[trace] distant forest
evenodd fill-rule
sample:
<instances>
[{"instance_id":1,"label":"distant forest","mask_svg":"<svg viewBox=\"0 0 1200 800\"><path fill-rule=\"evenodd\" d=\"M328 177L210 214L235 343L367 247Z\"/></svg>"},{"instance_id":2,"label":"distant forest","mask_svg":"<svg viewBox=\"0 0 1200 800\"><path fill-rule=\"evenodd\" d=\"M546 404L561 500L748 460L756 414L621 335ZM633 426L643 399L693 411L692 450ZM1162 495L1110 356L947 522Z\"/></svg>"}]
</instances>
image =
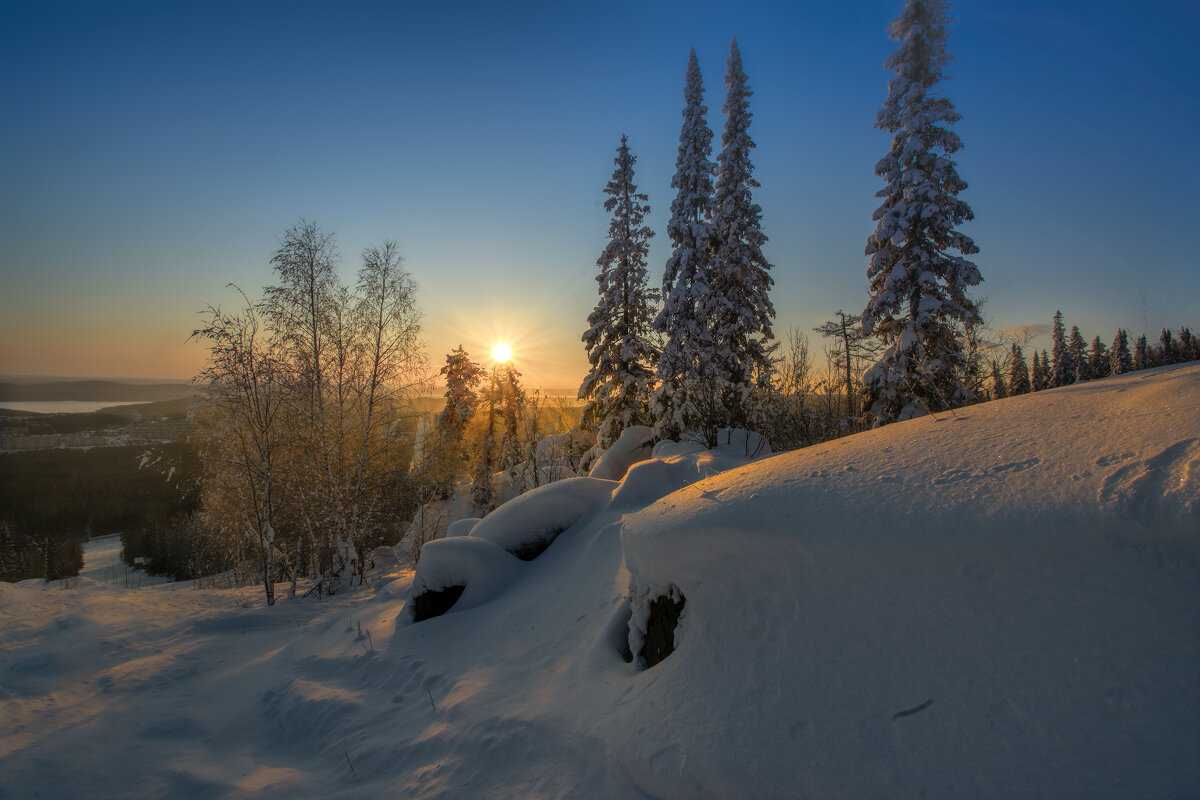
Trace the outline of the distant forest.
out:
<instances>
[{"instance_id":1,"label":"distant forest","mask_svg":"<svg viewBox=\"0 0 1200 800\"><path fill-rule=\"evenodd\" d=\"M0 382L0 405L6 402L77 401L107 401L120 402L143 401L160 401L189 398L196 393L196 388L185 383L135 384L96 380L83 381L66 381L31 383Z\"/></svg>"},{"instance_id":2,"label":"distant forest","mask_svg":"<svg viewBox=\"0 0 1200 800\"><path fill-rule=\"evenodd\" d=\"M146 530L190 511L196 504L192 487L197 469L196 456L185 443L163 444L147 458L146 446L40 450L0 454L0 579L13 580L44 577L51 580L76 575L82 566L82 543L91 536Z\"/></svg>"}]
</instances>

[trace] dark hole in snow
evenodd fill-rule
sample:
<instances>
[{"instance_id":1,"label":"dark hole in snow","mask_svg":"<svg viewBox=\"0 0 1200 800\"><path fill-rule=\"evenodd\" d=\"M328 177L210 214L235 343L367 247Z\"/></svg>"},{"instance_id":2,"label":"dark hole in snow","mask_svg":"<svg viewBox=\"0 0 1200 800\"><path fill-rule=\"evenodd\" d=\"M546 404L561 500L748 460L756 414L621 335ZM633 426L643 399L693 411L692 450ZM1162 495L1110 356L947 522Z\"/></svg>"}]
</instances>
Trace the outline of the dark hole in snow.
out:
<instances>
[{"instance_id":1,"label":"dark hole in snow","mask_svg":"<svg viewBox=\"0 0 1200 800\"><path fill-rule=\"evenodd\" d=\"M674 650L674 634L685 603L685 598L680 594L678 600L672 600L670 596L663 595L651 601L642 650L642 655L648 668L652 667L667 658Z\"/></svg>"},{"instance_id":2,"label":"dark hole in snow","mask_svg":"<svg viewBox=\"0 0 1200 800\"><path fill-rule=\"evenodd\" d=\"M547 533L542 538L532 541L523 542L519 547L512 551L512 554L523 561L532 561L547 549L553 542L565 529L559 529Z\"/></svg>"},{"instance_id":3,"label":"dark hole in snow","mask_svg":"<svg viewBox=\"0 0 1200 800\"><path fill-rule=\"evenodd\" d=\"M413 606L413 621L418 622L445 614L459 599L465 589L464 585L454 585L435 591L426 591L413 597L411 601Z\"/></svg>"}]
</instances>

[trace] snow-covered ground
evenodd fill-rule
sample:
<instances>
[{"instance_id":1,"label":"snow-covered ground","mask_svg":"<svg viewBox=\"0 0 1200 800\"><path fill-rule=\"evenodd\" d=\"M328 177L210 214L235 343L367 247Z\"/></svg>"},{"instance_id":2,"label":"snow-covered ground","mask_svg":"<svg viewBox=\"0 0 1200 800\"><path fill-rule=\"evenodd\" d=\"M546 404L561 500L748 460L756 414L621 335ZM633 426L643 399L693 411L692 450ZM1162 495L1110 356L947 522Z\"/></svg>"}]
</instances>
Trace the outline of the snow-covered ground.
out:
<instances>
[{"instance_id":1,"label":"snow-covered ground","mask_svg":"<svg viewBox=\"0 0 1200 800\"><path fill-rule=\"evenodd\" d=\"M380 570L368 585L323 601L296 599L261 608L261 589L203 590L182 583L133 589L85 576L63 584L0 584L0 798L30 797L815 798L912 797L1180 798L1200 796L1200 365L1121 376L924 418L708 475L738 462L737 453L676 453L635 465L607 501L587 482L586 510L531 562L510 559L483 599L415 624L405 610L413 575L397 566ZM672 654L651 669L623 660L622 649L639 642L649 601L663 592L686 598ZM479 546L509 547L511 529L484 525ZM536 499L523 501L539 523Z\"/></svg>"}]
</instances>

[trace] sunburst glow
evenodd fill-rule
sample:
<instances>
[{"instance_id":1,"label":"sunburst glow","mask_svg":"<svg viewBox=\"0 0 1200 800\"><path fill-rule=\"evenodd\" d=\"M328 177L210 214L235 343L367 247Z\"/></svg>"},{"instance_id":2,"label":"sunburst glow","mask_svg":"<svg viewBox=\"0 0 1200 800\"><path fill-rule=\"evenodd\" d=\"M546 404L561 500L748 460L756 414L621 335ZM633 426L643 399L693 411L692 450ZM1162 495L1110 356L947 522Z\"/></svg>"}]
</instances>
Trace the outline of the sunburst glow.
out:
<instances>
[{"instance_id":1,"label":"sunburst glow","mask_svg":"<svg viewBox=\"0 0 1200 800\"><path fill-rule=\"evenodd\" d=\"M502 343L498 343L493 346L492 353L493 360L498 363L503 363L509 361L512 356L511 348L506 344Z\"/></svg>"}]
</instances>

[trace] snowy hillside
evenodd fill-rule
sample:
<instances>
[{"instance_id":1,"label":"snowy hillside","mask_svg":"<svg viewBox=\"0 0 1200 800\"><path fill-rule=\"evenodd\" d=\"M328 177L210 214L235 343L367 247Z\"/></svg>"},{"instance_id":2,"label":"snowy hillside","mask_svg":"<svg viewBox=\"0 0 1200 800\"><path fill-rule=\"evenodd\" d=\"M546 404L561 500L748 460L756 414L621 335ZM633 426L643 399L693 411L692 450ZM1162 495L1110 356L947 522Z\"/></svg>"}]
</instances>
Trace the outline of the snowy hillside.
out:
<instances>
[{"instance_id":1,"label":"snowy hillside","mask_svg":"<svg viewBox=\"0 0 1200 800\"><path fill-rule=\"evenodd\" d=\"M50 797L789 798L969 797L1136 798L1200 796L1200 365L1139 372L919 419L702 477L738 462L738 452L678 454L636 465L610 495L597 479L582 481L574 504L559 494L549 505L573 524L529 562L510 556L512 526L481 522L471 551L496 552L504 570L446 614L415 623L406 609L413 573L386 564L368 585L323 601L294 599L262 609L260 589L210 590L183 584L130 589L84 577L69 584L0 584L0 798ZM622 655L641 644L651 601L663 594L684 600L672 654L650 669ZM447 586L461 560L434 556L423 583ZM542 524L534 497L528 519Z\"/></svg>"}]
</instances>

